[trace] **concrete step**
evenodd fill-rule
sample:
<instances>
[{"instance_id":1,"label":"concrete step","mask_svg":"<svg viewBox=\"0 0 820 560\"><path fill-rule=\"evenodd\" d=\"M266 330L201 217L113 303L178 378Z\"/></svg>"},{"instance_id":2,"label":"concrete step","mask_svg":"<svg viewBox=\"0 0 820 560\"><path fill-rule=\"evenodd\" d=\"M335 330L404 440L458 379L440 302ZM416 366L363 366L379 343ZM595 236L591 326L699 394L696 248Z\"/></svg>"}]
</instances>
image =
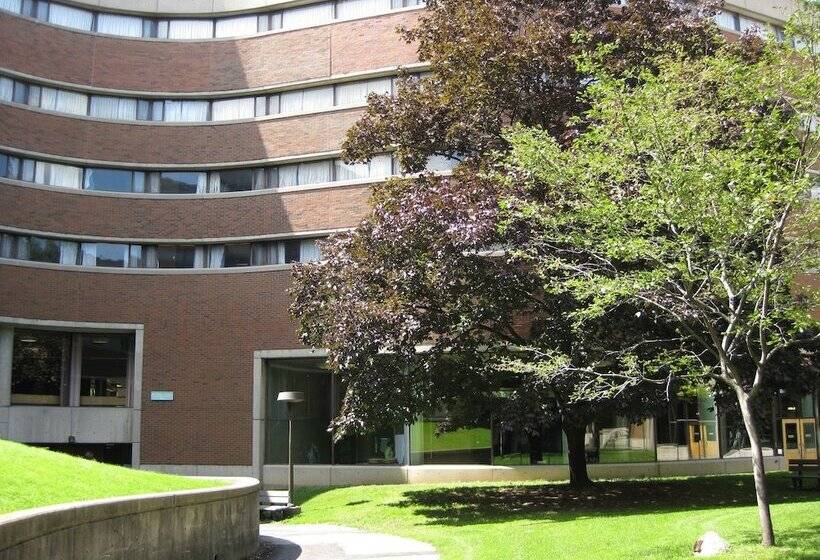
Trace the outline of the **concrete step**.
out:
<instances>
[{"instance_id":1,"label":"concrete step","mask_svg":"<svg viewBox=\"0 0 820 560\"><path fill-rule=\"evenodd\" d=\"M259 503L265 505L288 505L288 495L287 491L278 491L280 490L268 491L264 490L259 492Z\"/></svg>"},{"instance_id":2,"label":"concrete step","mask_svg":"<svg viewBox=\"0 0 820 560\"><path fill-rule=\"evenodd\" d=\"M278 521L292 517L299 514L301 510L300 506L277 505L272 505L264 506L260 505L260 517L264 520L269 520Z\"/></svg>"}]
</instances>

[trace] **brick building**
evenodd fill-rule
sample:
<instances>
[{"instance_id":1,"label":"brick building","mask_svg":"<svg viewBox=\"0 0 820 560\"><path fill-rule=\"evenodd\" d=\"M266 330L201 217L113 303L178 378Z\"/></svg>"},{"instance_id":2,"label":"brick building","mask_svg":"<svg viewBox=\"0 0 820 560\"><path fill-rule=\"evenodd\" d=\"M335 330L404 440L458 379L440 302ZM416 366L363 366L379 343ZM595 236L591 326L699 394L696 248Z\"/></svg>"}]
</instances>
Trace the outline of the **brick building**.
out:
<instances>
[{"instance_id":1,"label":"brick building","mask_svg":"<svg viewBox=\"0 0 820 560\"><path fill-rule=\"evenodd\" d=\"M356 224L366 211L370 185L398 172L390 154L380 155L367 165L348 166L337 158L345 132L362 113L369 92L392 93L399 66L418 73L426 70L413 48L395 34L396 26L414 24L424 0L138 0L0 0L0 436L140 467L174 472L263 476L270 485L283 481L283 415L274 398L278 389L302 389L309 397L298 416L298 480L313 484L565 475L561 433L545 433L540 460L535 460L520 437L496 426L434 438L435 417L331 445L325 430L341 392L323 368L321 352L300 348L287 309L291 264L319 258L315 240ZM742 439L711 403L678 403L667 417L629 426L617 418L590 429L599 451L598 473L672 473L694 464L709 472L746 468ZM717 22L730 34L757 27L777 31L789 9L765 0L730 1ZM814 426L815 401L795 398L778 411L801 438ZM783 453L779 426L770 433L772 456ZM445 169L448 162L430 161L431 169Z\"/></svg>"}]
</instances>

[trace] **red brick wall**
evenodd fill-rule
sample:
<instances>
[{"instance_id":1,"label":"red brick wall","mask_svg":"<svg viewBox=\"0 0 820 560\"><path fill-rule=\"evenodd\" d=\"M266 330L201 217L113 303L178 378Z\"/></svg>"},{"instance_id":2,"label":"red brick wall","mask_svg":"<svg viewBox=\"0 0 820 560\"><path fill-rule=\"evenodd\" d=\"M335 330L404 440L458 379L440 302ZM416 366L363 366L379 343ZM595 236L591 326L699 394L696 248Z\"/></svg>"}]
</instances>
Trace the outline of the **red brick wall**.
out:
<instances>
[{"instance_id":1,"label":"red brick wall","mask_svg":"<svg viewBox=\"0 0 820 560\"><path fill-rule=\"evenodd\" d=\"M238 465L251 465L253 352L257 350L299 347L287 310L289 301L286 291L290 283L290 271L210 275L127 275L87 272L70 272L0 265L0 315L55 320L139 323L145 326L143 376L141 460L146 463ZM169 403L154 403L148 397L151 390L173 390L176 399Z\"/></svg>"},{"instance_id":2,"label":"red brick wall","mask_svg":"<svg viewBox=\"0 0 820 560\"><path fill-rule=\"evenodd\" d=\"M291 156L338 150L343 142L345 132L362 115L362 109L353 109L308 115L232 124L188 126L118 124L46 113L0 104L0 144L43 153L84 159L136 163L211 163L259 160L272 157Z\"/></svg>"},{"instance_id":3,"label":"red brick wall","mask_svg":"<svg viewBox=\"0 0 820 560\"><path fill-rule=\"evenodd\" d=\"M198 92L242 89L328 76L332 73L360 71L416 62L417 56L414 47L403 42L394 31L398 25L413 25L419 12L411 11L293 31L263 35L242 39L213 40L198 42L132 40L71 31L0 12L0 66L44 78L107 88L143 91Z\"/></svg>"},{"instance_id":4,"label":"red brick wall","mask_svg":"<svg viewBox=\"0 0 820 560\"><path fill-rule=\"evenodd\" d=\"M246 196L167 199L99 196L18 186L4 183L0 179L0 225L58 233L129 238L193 239L260 235L354 227L365 213L370 190L364 185L282 193L268 193Z\"/></svg>"}]
</instances>

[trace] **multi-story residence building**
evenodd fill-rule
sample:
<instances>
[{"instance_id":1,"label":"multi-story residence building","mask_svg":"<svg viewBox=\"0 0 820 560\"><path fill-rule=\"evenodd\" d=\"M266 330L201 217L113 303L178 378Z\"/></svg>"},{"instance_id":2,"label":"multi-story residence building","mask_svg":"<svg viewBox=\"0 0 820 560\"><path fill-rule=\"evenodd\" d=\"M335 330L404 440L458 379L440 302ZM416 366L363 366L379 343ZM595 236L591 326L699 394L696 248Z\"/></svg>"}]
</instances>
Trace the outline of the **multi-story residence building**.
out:
<instances>
[{"instance_id":1,"label":"multi-story residence building","mask_svg":"<svg viewBox=\"0 0 820 560\"><path fill-rule=\"evenodd\" d=\"M367 211L369 186L398 172L391 156L385 153L366 165L347 165L338 158L345 132L362 114L369 92L392 93L398 68L425 72L415 50L395 33L397 25L414 25L424 0L0 0L0 436L133 466L181 473L251 475L275 485L285 480L285 410L275 401L279 390L302 390L307 396L296 416L297 482L316 484L518 477L563 477L567 473L560 429L545 430L536 440L499 424L435 437L436 417L332 444L326 428L340 401L340 387L323 366L322 352L301 347L288 311L292 264L320 258L315 240L355 225ZM658 474L680 472L723 472L749 468L741 423L704 400L671 405L668 414L633 426L617 417L590 427L588 440L592 474ZM772 455L798 452L811 451L817 399L783 396L775 410L767 444ZM778 31L793 4L788 0L739 0L728 3L717 22L730 34L756 27ZM448 162L430 161L431 169L443 169Z\"/></svg>"}]
</instances>

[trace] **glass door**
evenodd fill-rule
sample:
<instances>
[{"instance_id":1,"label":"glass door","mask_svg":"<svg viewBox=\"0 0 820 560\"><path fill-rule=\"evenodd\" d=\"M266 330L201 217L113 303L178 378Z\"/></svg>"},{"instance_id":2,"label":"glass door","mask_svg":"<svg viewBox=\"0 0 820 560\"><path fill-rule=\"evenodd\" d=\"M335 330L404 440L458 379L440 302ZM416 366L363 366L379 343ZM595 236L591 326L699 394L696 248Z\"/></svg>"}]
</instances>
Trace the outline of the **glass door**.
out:
<instances>
[{"instance_id":1,"label":"glass door","mask_svg":"<svg viewBox=\"0 0 820 560\"><path fill-rule=\"evenodd\" d=\"M783 429L784 455L788 460L799 460L804 459L813 460L817 459L817 437L815 420L812 418L805 418L801 419L783 419Z\"/></svg>"}]
</instances>

